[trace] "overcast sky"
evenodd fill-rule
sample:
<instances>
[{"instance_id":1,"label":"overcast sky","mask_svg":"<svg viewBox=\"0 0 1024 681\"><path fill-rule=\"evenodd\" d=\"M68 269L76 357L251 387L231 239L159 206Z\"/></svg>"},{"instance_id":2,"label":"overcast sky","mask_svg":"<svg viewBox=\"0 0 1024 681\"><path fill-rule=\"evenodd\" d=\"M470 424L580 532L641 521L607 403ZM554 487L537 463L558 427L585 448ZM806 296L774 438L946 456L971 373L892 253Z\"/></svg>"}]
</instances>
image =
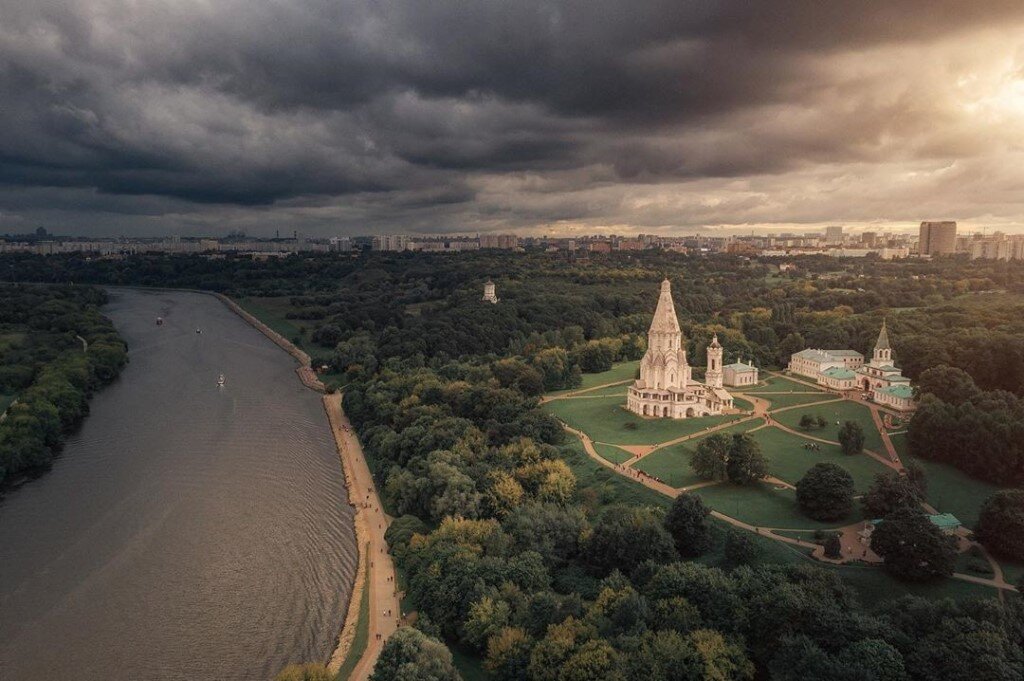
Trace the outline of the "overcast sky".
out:
<instances>
[{"instance_id":1,"label":"overcast sky","mask_svg":"<svg viewBox=\"0 0 1024 681\"><path fill-rule=\"evenodd\" d=\"M65 234L220 234L237 228L261 235L297 230L310 235L422 232L518 231L522 233L637 232L676 234L702 229L801 229L823 225L910 226L923 219L954 219L968 227L1024 231L1024 3L1020 0L754 0L577 0L562 2L520 0L0 0L0 232L27 231L41 225Z\"/></svg>"}]
</instances>

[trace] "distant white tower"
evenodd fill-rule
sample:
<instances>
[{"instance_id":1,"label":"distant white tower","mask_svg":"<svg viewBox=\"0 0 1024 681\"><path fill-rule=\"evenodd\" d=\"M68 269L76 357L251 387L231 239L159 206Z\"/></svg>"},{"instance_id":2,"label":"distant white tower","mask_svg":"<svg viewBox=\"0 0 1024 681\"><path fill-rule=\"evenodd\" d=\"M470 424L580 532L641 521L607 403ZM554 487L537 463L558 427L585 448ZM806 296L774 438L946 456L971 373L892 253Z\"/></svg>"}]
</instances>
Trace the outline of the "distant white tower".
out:
<instances>
[{"instance_id":1,"label":"distant white tower","mask_svg":"<svg viewBox=\"0 0 1024 681\"><path fill-rule=\"evenodd\" d=\"M706 351L707 357L707 367L705 375L705 381L706 385L712 388L723 388L723 366L722 362L723 350L715 333L711 343L707 347Z\"/></svg>"},{"instance_id":2,"label":"distant white tower","mask_svg":"<svg viewBox=\"0 0 1024 681\"><path fill-rule=\"evenodd\" d=\"M489 279L484 286L483 301L495 304L499 302L499 300L496 295L495 284Z\"/></svg>"}]
</instances>

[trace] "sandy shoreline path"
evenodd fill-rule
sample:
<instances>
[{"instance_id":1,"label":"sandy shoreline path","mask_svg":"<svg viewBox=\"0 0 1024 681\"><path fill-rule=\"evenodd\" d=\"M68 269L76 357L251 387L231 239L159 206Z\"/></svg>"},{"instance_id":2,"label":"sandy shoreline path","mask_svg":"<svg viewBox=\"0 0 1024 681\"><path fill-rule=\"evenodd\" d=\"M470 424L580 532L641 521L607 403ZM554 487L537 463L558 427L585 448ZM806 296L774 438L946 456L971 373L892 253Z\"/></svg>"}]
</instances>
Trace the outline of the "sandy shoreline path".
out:
<instances>
[{"instance_id":1,"label":"sandy shoreline path","mask_svg":"<svg viewBox=\"0 0 1024 681\"><path fill-rule=\"evenodd\" d=\"M348 677L349 681L362 681L369 677L385 641L397 628L401 610L397 589L397 577L384 535L391 519L384 513L359 441L342 409L340 393L323 396L324 405L336 440L348 483L349 497L356 509L356 532L360 547L360 576L369 560L368 579L357 578L341 639L328 668L336 672L346 657L354 635L363 588L369 588L369 623L366 649Z\"/></svg>"}]
</instances>

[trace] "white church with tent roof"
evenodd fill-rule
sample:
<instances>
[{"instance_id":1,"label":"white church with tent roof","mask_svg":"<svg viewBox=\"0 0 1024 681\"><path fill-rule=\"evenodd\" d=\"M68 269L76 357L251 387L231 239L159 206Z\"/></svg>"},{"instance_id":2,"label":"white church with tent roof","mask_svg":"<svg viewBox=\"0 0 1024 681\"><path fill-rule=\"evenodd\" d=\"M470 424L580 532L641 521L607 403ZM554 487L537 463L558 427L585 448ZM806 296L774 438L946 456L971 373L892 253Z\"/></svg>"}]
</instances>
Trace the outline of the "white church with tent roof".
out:
<instances>
[{"instance_id":1,"label":"white church with tent roof","mask_svg":"<svg viewBox=\"0 0 1024 681\"><path fill-rule=\"evenodd\" d=\"M899 411L909 411L915 408L915 404L909 378L903 376L901 370L895 366L886 326L884 320L870 361L865 364L863 355L853 350L835 350L805 349L792 355L788 370L792 373L813 379L819 384L835 391L861 390L870 394L873 401Z\"/></svg>"},{"instance_id":2,"label":"white church with tent roof","mask_svg":"<svg viewBox=\"0 0 1024 681\"><path fill-rule=\"evenodd\" d=\"M657 307L648 334L648 347L640 365L640 376L628 390L627 409L637 415L680 419L722 414L725 410L733 408L733 397L723 386L724 378L722 361L723 349L716 336L707 347L707 365L704 384L692 379L692 368L688 363L681 330L675 312L670 283L667 279L662 282Z\"/></svg>"}]
</instances>

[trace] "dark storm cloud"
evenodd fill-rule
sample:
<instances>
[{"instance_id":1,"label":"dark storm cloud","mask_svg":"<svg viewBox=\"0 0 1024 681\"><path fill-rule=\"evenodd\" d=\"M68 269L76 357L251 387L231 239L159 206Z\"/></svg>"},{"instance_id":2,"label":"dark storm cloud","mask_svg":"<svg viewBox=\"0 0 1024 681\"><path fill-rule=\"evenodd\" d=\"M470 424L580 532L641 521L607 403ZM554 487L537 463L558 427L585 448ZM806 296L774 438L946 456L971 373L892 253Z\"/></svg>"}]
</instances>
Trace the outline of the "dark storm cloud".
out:
<instances>
[{"instance_id":1,"label":"dark storm cloud","mask_svg":"<svg viewBox=\"0 0 1024 681\"><path fill-rule=\"evenodd\" d=\"M894 87L884 69L843 65L850 54L948 41L968 32L1017 25L1024 19L1024 4L1012 1L913 0L848 3L794 0L716 2L569 0L563 2L264 0L129 2L125 0L0 0L0 181L0 209L17 214L16 187L37 201L39 188L54 187L54 204L73 212L73 197L108 195L105 212L148 215L165 197L167 214L200 213L222 221L230 207L307 206L314 222L325 197L337 197L338 218L363 225L386 220L411 224L502 220L509 226L585 218L624 209L618 186L795 173L813 164L880 163L942 157L980 144L966 131L921 137L919 131L946 122L947 111L930 106L912 80ZM82 199L81 212L96 210L97 201ZM506 183L505 177L529 176L523 183ZM741 211L750 197L729 202ZM892 60L889 69L917 66Z\"/></svg>"}]
</instances>

